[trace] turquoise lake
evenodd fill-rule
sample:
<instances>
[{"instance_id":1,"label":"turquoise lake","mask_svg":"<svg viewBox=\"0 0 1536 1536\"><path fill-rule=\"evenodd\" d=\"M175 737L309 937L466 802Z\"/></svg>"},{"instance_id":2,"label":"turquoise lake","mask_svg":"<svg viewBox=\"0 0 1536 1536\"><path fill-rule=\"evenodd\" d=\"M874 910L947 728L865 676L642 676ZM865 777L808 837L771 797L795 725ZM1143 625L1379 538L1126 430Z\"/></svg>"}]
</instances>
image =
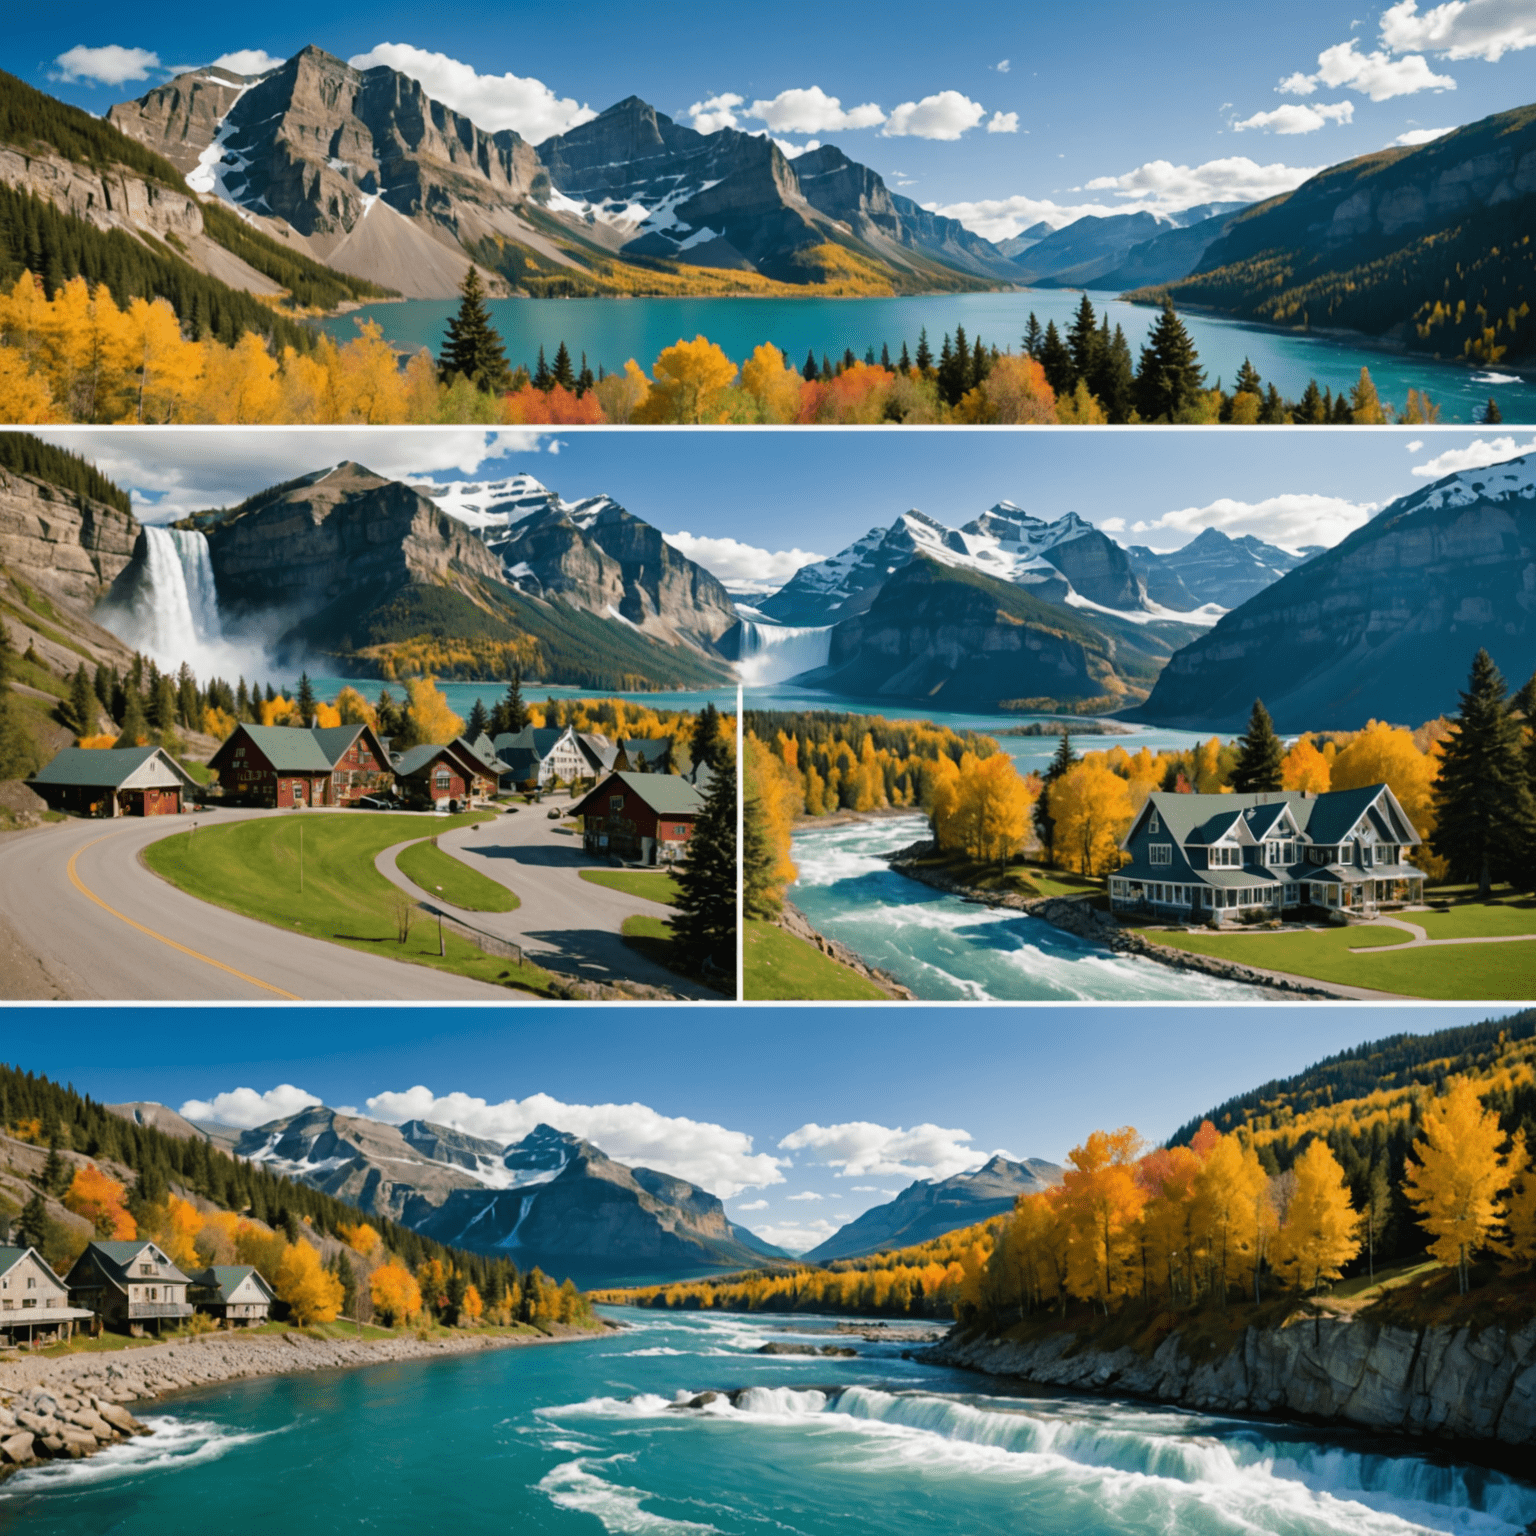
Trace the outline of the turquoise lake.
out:
<instances>
[{"instance_id":1,"label":"turquoise lake","mask_svg":"<svg viewBox=\"0 0 1536 1536\"><path fill-rule=\"evenodd\" d=\"M765 1341L825 1341L830 1320L614 1312L629 1330L589 1342L241 1383L184 1396L141 1410L154 1433L84 1461L23 1473L0 1486L0 1527L23 1536L206 1536L210 1530L307 1536L359 1530L400 1536L643 1533L647 1536L995 1536L1416 1536L1516 1536L1536 1515L1536 1488L1498 1473L1430 1459L1394 1442L1069 1395L1012 1396L990 1379L901 1359L901 1346L853 1339L854 1360L756 1355ZM734 1405L680 1412L671 1405L708 1389L748 1393Z\"/></svg>"},{"instance_id":2,"label":"turquoise lake","mask_svg":"<svg viewBox=\"0 0 1536 1536\"><path fill-rule=\"evenodd\" d=\"M513 363L533 364L541 345L550 360L563 339L578 365L583 352L592 368L620 369L633 356L647 371L661 349L703 333L740 364L760 342L771 342L799 367L809 349L837 360L848 347L861 357L888 344L895 359L904 340L913 351L925 326L936 355L942 335L962 324L970 338L1018 350L1029 312L1064 327L1082 297L1079 291L1042 289L974 294L857 299L807 298L501 299L487 305ZM1441 423L1473 422L1493 395L1506 423L1536 422L1536 382L1512 369L1476 370L1427 357L1407 357L1350 340L1262 328L1190 312L1183 315L1211 384L1219 377L1230 387L1245 357L1288 398L1297 399L1312 376L1336 393L1355 384L1362 365L1369 368L1382 398L1402 408L1410 387L1424 391L1441 407ZM457 300L416 300L370 306L322 323L340 341L355 336L357 320L376 319L389 340L405 348L438 351ZM1094 291L1090 296L1100 314L1106 309L1137 352L1158 311Z\"/></svg>"}]
</instances>

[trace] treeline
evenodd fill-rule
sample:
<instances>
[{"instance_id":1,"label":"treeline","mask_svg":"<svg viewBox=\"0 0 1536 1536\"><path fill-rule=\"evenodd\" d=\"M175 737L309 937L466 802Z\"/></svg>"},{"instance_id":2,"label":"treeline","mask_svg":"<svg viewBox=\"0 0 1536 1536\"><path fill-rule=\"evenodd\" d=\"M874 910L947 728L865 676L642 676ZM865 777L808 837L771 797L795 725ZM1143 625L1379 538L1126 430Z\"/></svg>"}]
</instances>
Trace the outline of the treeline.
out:
<instances>
[{"instance_id":1,"label":"treeline","mask_svg":"<svg viewBox=\"0 0 1536 1536\"><path fill-rule=\"evenodd\" d=\"M296 1222L346 1242L360 1225L373 1228L383 1246L414 1271L431 1260L463 1275L485 1295L498 1296L521 1279L511 1260L479 1255L438 1243L386 1218L368 1215L311 1187L225 1153L202 1138L178 1138L113 1114L91 1099L40 1075L0 1065L0 1125L38 1144L117 1162L135 1174L127 1211L166 1207L174 1187L278 1231L292 1232Z\"/></svg>"},{"instance_id":2,"label":"treeline","mask_svg":"<svg viewBox=\"0 0 1536 1536\"><path fill-rule=\"evenodd\" d=\"M39 478L59 489L109 505L127 515L132 515L131 499L127 493L80 454L56 447L30 434L0 431L0 467Z\"/></svg>"},{"instance_id":3,"label":"treeline","mask_svg":"<svg viewBox=\"0 0 1536 1536\"><path fill-rule=\"evenodd\" d=\"M1530 235L1536 200L1528 196L1491 206L1482 203L1462 222L1422 235L1401 248L1353 265L1341 265L1339 253L1270 250L1132 297L1176 296L1180 300L1250 319L1301 329L1336 327L1378 336L1391 333L1416 350L1487 365L1528 356L1536 344L1536 327L1531 326L1528 296L1536 285L1536 249Z\"/></svg>"}]
</instances>

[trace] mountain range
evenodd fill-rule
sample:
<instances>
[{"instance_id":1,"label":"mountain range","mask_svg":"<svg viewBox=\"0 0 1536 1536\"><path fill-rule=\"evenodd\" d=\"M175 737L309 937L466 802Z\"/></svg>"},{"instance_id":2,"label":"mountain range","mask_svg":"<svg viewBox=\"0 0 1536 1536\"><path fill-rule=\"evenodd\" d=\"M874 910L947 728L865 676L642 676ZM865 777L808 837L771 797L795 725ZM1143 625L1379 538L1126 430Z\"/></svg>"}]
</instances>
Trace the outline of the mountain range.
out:
<instances>
[{"instance_id":1,"label":"mountain range","mask_svg":"<svg viewBox=\"0 0 1536 1536\"><path fill-rule=\"evenodd\" d=\"M1111 290L1182 277L1192 272L1207 248L1229 228L1235 215L1249 204L1228 202L1203 204L1172 214L1148 212L1085 216L1056 230L1049 229L1011 253L1020 280L1039 287L1079 287Z\"/></svg>"},{"instance_id":2,"label":"mountain range","mask_svg":"<svg viewBox=\"0 0 1536 1536\"><path fill-rule=\"evenodd\" d=\"M1128 711L1125 718L1194 729L1232 729L1245 722L1254 697L1262 697L1281 731L1360 728L1373 718L1411 726L1453 711L1477 649L1485 646L1517 687L1536 665L1536 454L1452 474L1393 502L1341 542L1267 585L1171 657L1144 704Z\"/></svg>"},{"instance_id":3,"label":"mountain range","mask_svg":"<svg viewBox=\"0 0 1536 1536\"><path fill-rule=\"evenodd\" d=\"M922 1180L912 1183L889 1202L867 1210L803 1256L809 1262L825 1263L923 1243L1011 1210L1019 1195L1036 1193L1061 1181L1062 1168L1037 1158L1016 1162L997 1154L978 1169L939 1180Z\"/></svg>"},{"instance_id":4,"label":"mountain range","mask_svg":"<svg viewBox=\"0 0 1536 1536\"><path fill-rule=\"evenodd\" d=\"M883 292L987 287L1013 278L1009 264L989 241L889 190L879 176L829 145L789 160L771 138L725 129L706 135L677 123L635 96L536 146L511 129L490 133L428 95L417 81L385 65L359 70L311 45L266 73L244 77L219 68L192 69L108 112L108 122L173 163L195 191L217 195L308 256L415 297L452 296L473 259L502 291L601 292L658 269L733 269L795 285L853 273Z\"/></svg>"}]
</instances>

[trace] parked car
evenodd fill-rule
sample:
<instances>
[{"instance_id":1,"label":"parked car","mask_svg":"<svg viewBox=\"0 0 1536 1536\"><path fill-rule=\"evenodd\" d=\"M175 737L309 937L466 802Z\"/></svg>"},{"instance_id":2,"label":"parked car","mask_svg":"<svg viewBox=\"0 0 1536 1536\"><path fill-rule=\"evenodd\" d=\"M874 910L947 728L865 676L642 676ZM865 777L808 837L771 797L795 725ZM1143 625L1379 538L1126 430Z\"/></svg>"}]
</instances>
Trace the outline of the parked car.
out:
<instances>
[{"instance_id":1,"label":"parked car","mask_svg":"<svg viewBox=\"0 0 1536 1536\"><path fill-rule=\"evenodd\" d=\"M395 810L400 808L401 802L392 796L386 795L372 795L361 797L357 803L360 808L376 810Z\"/></svg>"}]
</instances>

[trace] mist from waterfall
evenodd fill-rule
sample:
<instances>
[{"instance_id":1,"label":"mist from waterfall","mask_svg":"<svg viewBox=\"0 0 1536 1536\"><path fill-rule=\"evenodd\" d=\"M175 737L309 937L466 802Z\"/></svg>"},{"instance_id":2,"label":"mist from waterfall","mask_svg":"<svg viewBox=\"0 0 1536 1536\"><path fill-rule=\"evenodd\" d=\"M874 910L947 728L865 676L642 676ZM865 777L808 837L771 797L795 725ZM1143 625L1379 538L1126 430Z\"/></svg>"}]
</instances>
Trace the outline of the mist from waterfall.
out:
<instances>
[{"instance_id":1,"label":"mist from waterfall","mask_svg":"<svg viewBox=\"0 0 1536 1536\"><path fill-rule=\"evenodd\" d=\"M829 659L832 626L794 627L762 624L743 618L740 622L741 638L736 670L741 682L748 687L784 682L804 672L826 665Z\"/></svg>"},{"instance_id":2,"label":"mist from waterfall","mask_svg":"<svg viewBox=\"0 0 1536 1536\"><path fill-rule=\"evenodd\" d=\"M207 538L199 531L144 525L144 562L127 604L103 611L101 621L124 641L154 661L162 670L175 671L185 661L201 681L213 676L246 675L269 662L261 647L238 644L225 634L218 606L216 586Z\"/></svg>"}]
</instances>

